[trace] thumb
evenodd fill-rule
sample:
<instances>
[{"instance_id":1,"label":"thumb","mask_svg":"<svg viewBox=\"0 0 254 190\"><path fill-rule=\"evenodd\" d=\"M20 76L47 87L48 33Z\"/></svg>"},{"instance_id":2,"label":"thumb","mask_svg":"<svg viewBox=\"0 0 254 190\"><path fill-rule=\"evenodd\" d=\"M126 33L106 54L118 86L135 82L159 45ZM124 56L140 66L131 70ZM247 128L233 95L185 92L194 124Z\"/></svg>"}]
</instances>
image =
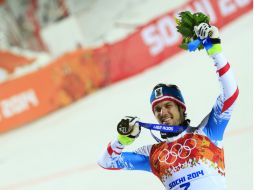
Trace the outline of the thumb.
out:
<instances>
[{"instance_id":1,"label":"thumb","mask_svg":"<svg viewBox=\"0 0 254 190\"><path fill-rule=\"evenodd\" d=\"M131 135L135 137L135 138L138 137L141 131L141 128L138 123L136 123L133 128L133 129L130 134Z\"/></svg>"},{"instance_id":2,"label":"thumb","mask_svg":"<svg viewBox=\"0 0 254 190\"><path fill-rule=\"evenodd\" d=\"M209 31L209 36L212 38L219 38L219 32L217 27L213 26L212 25Z\"/></svg>"}]
</instances>

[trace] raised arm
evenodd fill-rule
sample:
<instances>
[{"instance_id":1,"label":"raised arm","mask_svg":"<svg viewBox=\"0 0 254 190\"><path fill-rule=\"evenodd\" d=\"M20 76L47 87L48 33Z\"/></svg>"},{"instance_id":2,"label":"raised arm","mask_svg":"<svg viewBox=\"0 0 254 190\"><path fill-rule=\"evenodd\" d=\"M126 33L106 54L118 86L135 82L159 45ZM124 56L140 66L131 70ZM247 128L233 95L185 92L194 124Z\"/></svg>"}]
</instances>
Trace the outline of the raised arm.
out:
<instances>
[{"instance_id":1,"label":"raised arm","mask_svg":"<svg viewBox=\"0 0 254 190\"><path fill-rule=\"evenodd\" d=\"M239 93L238 87L231 68L229 63L223 54L220 42L218 30L217 28L213 26L211 27L204 24L200 24L195 30L196 34L202 39L203 38L208 55L213 59L214 65L217 69L218 79L221 85L221 93L218 97L210 113L202 122L200 127L203 127L203 131L216 143L217 141L221 141L223 138L224 131L226 127L231 116L234 105ZM207 35L210 34L210 37Z\"/></svg>"}]
</instances>

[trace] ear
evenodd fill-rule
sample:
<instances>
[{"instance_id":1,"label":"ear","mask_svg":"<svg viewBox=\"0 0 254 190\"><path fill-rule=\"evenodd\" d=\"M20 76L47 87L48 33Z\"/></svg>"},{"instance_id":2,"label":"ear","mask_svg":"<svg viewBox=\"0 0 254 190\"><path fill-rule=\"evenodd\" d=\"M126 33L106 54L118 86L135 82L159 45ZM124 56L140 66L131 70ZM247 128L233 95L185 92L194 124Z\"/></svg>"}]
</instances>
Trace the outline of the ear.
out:
<instances>
[{"instance_id":1,"label":"ear","mask_svg":"<svg viewBox=\"0 0 254 190\"><path fill-rule=\"evenodd\" d=\"M186 120L185 119L185 115L186 115L183 107L179 106L179 110L181 117L182 121Z\"/></svg>"}]
</instances>

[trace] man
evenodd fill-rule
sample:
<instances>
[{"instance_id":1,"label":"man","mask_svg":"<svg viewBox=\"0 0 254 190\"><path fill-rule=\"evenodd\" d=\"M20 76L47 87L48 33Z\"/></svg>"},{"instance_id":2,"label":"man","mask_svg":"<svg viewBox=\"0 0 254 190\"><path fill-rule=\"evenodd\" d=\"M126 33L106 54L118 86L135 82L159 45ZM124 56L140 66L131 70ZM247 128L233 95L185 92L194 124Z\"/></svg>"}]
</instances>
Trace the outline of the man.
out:
<instances>
[{"instance_id":1,"label":"man","mask_svg":"<svg viewBox=\"0 0 254 190\"><path fill-rule=\"evenodd\" d=\"M176 85L159 84L155 86L152 92L150 100L153 112L159 123L162 124L177 126L183 126L184 130L178 133L161 132L161 137L166 140L153 145L144 146L133 152L123 152L124 147L132 143L140 135L140 126L137 117L127 117L121 120L118 125L127 125L132 129L128 135L124 135L118 134L117 139L111 142L98 161L99 165L106 169L142 170L151 172L157 176L162 182L167 190L222 190L226 189L225 176L224 153L222 143L224 131L231 116L232 110L239 93L237 85L230 68L229 64L222 53L219 36L218 29L205 23L201 23L200 25L194 28L196 34L203 43L210 42L205 47L209 56L214 60L214 64L217 69L218 77L222 87L222 92L218 97L211 111L202 121L198 126L194 127L189 125L189 121L186 117L186 106L181 92Z\"/></svg>"}]
</instances>

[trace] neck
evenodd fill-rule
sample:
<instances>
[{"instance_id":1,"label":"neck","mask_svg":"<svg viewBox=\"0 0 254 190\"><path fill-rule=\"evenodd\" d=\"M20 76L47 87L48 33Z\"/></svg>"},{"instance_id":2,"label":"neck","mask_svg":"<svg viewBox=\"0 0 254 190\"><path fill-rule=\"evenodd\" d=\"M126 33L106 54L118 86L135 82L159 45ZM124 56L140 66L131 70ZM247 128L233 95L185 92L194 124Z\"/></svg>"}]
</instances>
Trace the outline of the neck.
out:
<instances>
[{"instance_id":1,"label":"neck","mask_svg":"<svg viewBox=\"0 0 254 190\"><path fill-rule=\"evenodd\" d=\"M182 131L178 133L165 133L161 132L161 138L165 139L168 138L174 137L178 135L184 131ZM180 124L179 125L179 126L183 126L188 127L190 125L190 121L191 120L187 119L185 120Z\"/></svg>"}]
</instances>

